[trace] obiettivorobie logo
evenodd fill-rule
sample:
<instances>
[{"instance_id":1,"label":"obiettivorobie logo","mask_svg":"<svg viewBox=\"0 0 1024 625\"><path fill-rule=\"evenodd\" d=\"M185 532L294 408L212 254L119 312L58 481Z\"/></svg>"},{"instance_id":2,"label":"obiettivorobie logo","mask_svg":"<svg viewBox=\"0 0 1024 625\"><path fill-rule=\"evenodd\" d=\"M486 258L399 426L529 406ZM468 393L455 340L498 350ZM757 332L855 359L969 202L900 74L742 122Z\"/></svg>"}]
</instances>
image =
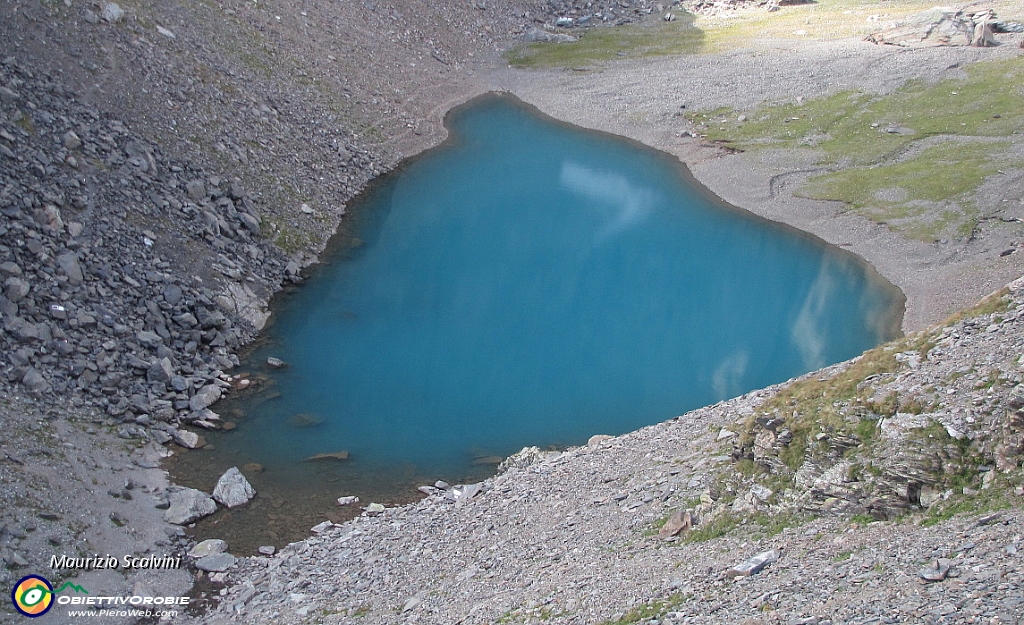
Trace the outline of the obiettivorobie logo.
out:
<instances>
[{"instance_id":1,"label":"obiettivorobie logo","mask_svg":"<svg viewBox=\"0 0 1024 625\"><path fill-rule=\"evenodd\" d=\"M184 596L92 596L86 589L69 581L65 582L56 591L46 578L38 575L29 575L21 579L13 588L11 594L12 603L19 613L32 619L47 613L55 605L71 607L70 616L84 616L75 609L85 608L92 611L87 615L94 616L145 617L173 617L178 615L177 609L190 605L190 597ZM56 595L69 589L77 594L90 595L82 596Z\"/></svg>"},{"instance_id":2,"label":"obiettivorobie logo","mask_svg":"<svg viewBox=\"0 0 1024 625\"><path fill-rule=\"evenodd\" d=\"M79 593L89 594L87 590L80 586L74 584L69 581L64 583L56 592L46 578L36 575L30 575L19 580L12 590L11 597L13 605L22 615L32 618L41 616L49 611L54 602L54 595L69 588Z\"/></svg>"}]
</instances>

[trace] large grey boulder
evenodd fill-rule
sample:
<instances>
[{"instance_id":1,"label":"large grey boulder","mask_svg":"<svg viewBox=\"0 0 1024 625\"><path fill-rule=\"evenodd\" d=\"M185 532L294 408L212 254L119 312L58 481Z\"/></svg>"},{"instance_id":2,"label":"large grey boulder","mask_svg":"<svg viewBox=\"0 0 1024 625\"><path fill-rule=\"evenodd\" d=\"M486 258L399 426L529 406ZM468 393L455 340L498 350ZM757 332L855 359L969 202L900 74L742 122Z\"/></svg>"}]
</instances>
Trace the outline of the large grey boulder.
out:
<instances>
[{"instance_id":1,"label":"large grey boulder","mask_svg":"<svg viewBox=\"0 0 1024 625\"><path fill-rule=\"evenodd\" d=\"M245 504L255 496L255 490L236 467L232 467L221 476L213 492L213 499L230 508Z\"/></svg>"},{"instance_id":2,"label":"large grey boulder","mask_svg":"<svg viewBox=\"0 0 1024 625\"><path fill-rule=\"evenodd\" d=\"M189 404L192 411L197 411L208 407L214 403L220 398L222 391L217 385L209 384L200 389L190 400Z\"/></svg>"},{"instance_id":3,"label":"large grey boulder","mask_svg":"<svg viewBox=\"0 0 1024 625\"><path fill-rule=\"evenodd\" d=\"M233 555L226 553L220 553L213 555L206 556L197 560L195 565L198 569L209 572L223 572L235 564L236 559Z\"/></svg>"},{"instance_id":4,"label":"large grey boulder","mask_svg":"<svg viewBox=\"0 0 1024 625\"><path fill-rule=\"evenodd\" d=\"M907 47L965 46L971 45L980 46L992 45L990 21L995 15L989 11L967 14L956 8L936 7L907 17L903 22L868 36L867 40L877 44L886 44Z\"/></svg>"},{"instance_id":5,"label":"large grey boulder","mask_svg":"<svg viewBox=\"0 0 1024 625\"><path fill-rule=\"evenodd\" d=\"M177 488L169 492L168 497L169 507L164 513L163 517L166 522L178 525L183 525L212 514L216 511L216 504L214 500L203 492L189 488Z\"/></svg>"}]
</instances>

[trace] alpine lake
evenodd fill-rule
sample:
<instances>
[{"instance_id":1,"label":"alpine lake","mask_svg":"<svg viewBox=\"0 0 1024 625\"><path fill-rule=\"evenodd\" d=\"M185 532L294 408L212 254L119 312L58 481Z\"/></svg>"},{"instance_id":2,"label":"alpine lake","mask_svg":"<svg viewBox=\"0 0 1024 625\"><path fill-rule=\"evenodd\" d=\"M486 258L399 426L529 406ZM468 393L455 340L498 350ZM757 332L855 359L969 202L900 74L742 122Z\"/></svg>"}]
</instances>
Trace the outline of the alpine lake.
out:
<instances>
[{"instance_id":1,"label":"alpine lake","mask_svg":"<svg viewBox=\"0 0 1024 625\"><path fill-rule=\"evenodd\" d=\"M436 482L472 483L493 475L498 461L526 446L557 448L583 444L594 434L620 434L850 358L899 334L904 296L860 258L800 231L732 207L705 190L675 157L629 140L559 122L506 94L486 94L450 112L447 119L450 139L375 181L351 205L321 264L310 268L302 285L282 291L272 302L272 320L234 373L247 373L251 384L212 407L234 430L205 432L208 448L177 453L168 465L175 482L210 492L223 471L236 465L257 490L257 498L241 508L222 510L196 524L197 538L222 537L237 556L304 538L315 523L349 519L372 501L394 506L421 497L415 487ZM359 505L338 507L336 497L358 495ZM286 362L285 368L268 367L269 356Z\"/></svg>"}]
</instances>

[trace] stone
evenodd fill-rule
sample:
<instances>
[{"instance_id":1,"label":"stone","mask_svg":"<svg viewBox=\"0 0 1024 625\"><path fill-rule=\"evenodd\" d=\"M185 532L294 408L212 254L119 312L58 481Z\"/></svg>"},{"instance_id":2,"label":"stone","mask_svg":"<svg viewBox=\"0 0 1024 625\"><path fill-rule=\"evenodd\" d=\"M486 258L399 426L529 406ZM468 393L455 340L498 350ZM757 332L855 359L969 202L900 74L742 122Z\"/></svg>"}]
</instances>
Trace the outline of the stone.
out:
<instances>
[{"instance_id":1,"label":"stone","mask_svg":"<svg viewBox=\"0 0 1024 625\"><path fill-rule=\"evenodd\" d=\"M385 506L379 503L374 502L365 507L365 511L368 515L372 516L377 515L385 511Z\"/></svg>"},{"instance_id":2,"label":"stone","mask_svg":"<svg viewBox=\"0 0 1024 625\"><path fill-rule=\"evenodd\" d=\"M268 357L266 362L268 366L275 369L279 369L287 366L287 364L282 360L275 357Z\"/></svg>"},{"instance_id":3,"label":"stone","mask_svg":"<svg viewBox=\"0 0 1024 625\"><path fill-rule=\"evenodd\" d=\"M6 261L0 264L0 278L5 278L21 276L23 273L21 268L15 263L10 261Z\"/></svg>"},{"instance_id":4,"label":"stone","mask_svg":"<svg viewBox=\"0 0 1024 625\"><path fill-rule=\"evenodd\" d=\"M165 302L172 306L176 306L181 300L183 296L182 289L177 285L173 284L168 284L163 287L161 293Z\"/></svg>"},{"instance_id":5,"label":"stone","mask_svg":"<svg viewBox=\"0 0 1024 625\"><path fill-rule=\"evenodd\" d=\"M885 44L906 47L928 47L958 45L965 46L970 44L973 37L975 28L973 23L960 9L944 7L936 7L910 16L901 24L869 35L865 40L877 44Z\"/></svg>"},{"instance_id":6,"label":"stone","mask_svg":"<svg viewBox=\"0 0 1024 625\"><path fill-rule=\"evenodd\" d=\"M7 299L14 303L20 302L28 295L31 290L29 283L24 279L16 277L8 277L4 283L4 294Z\"/></svg>"},{"instance_id":7,"label":"stone","mask_svg":"<svg viewBox=\"0 0 1024 625\"><path fill-rule=\"evenodd\" d=\"M946 579L950 572L950 561L946 559L939 559L934 561L932 565L924 568L918 571L918 576L922 579L928 582L938 582Z\"/></svg>"},{"instance_id":8,"label":"stone","mask_svg":"<svg viewBox=\"0 0 1024 625\"><path fill-rule=\"evenodd\" d=\"M336 499L336 501L338 506L344 506L359 503L360 500L358 496L343 496Z\"/></svg>"},{"instance_id":9,"label":"stone","mask_svg":"<svg viewBox=\"0 0 1024 625\"><path fill-rule=\"evenodd\" d=\"M164 520L169 523L179 525L184 525L214 513L216 509L216 503L211 497L195 489L179 487L169 492L168 497L169 506L163 515Z\"/></svg>"},{"instance_id":10,"label":"stone","mask_svg":"<svg viewBox=\"0 0 1024 625\"><path fill-rule=\"evenodd\" d=\"M68 250L57 256L56 261L60 272L67 276L69 283L73 286L81 285L84 279L84 275L77 254L73 251Z\"/></svg>"},{"instance_id":11,"label":"stone","mask_svg":"<svg viewBox=\"0 0 1024 625\"><path fill-rule=\"evenodd\" d=\"M238 212L238 219L242 224L251 234L256 235L260 234L261 230L261 224L258 218L246 212Z\"/></svg>"},{"instance_id":12,"label":"stone","mask_svg":"<svg viewBox=\"0 0 1024 625\"><path fill-rule=\"evenodd\" d=\"M220 387L214 384L210 384L203 387L192 396L189 401L189 406L192 411L196 411L204 409L212 405L221 397L222 391Z\"/></svg>"},{"instance_id":13,"label":"stone","mask_svg":"<svg viewBox=\"0 0 1024 625\"><path fill-rule=\"evenodd\" d=\"M69 150L76 150L82 146L82 141L75 132L68 130L62 137L62 143L65 148Z\"/></svg>"},{"instance_id":14,"label":"stone","mask_svg":"<svg viewBox=\"0 0 1024 625\"><path fill-rule=\"evenodd\" d=\"M188 552L189 556L195 558L202 558L208 556L226 552L227 548L227 543L220 539L208 539L200 542L193 547Z\"/></svg>"},{"instance_id":15,"label":"stone","mask_svg":"<svg viewBox=\"0 0 1024 625\"><path fill-rule=\"evenodd\" d=\"M316 534L319 534L332 528L335 524L330 521L324 521L312 527L310 531Z\"/></svg>"},{"instance_id":16,"label":"stone","mask_svg":"<svg viewBox=\"0 0 1024 625\"><path fill-rule=\"evenodd\" d=\"M588 447L593 447L598 445L603 442L614 439L614 437L609 435L597 434L599 435L594 435L589 438L587 444Z\"/></svg>"},{"instance_id":17,"label":"stone","mask_svg":"<svg viewBox=\"0 0 1024 625\"><path fill-rule=\"evenodd\" d=\"M25 374L21 382L27 389L33 392L42 392L48 389L50 385L40 372L34 368L30 368Z\"/></svg>"},{"instance_id":18,"label":"stone","mask_svg":"<svg viewBox=\"0 0 1024 625\"><path fill-rule=\"evenodd\" d=\"M235 565L236 559L233 555L226 553L217 553L219 554L209 555L198 559L195 563L197 569L208 572L223 572Z\"/></svg>"},{"instance_id":19,"label":"stone","mask_svg":"<svg viewBox=\"0 0 1024 625\"><path fill-rule=\"evenodd\" d=\"M204 182L200 180L193 180L195 181L188 182L186 186L186 190L189 198L193 201L198 202L207 198L207 191Z\"/></svg>"},{"instance_id":20,"label":"stone","mask_svg":"<svg viewBox=\"0 0 1024 625\"><path fill-rule=\"evenodd\" d=\"M679 510L672 514L659 531L658 537L666 540L678 535L682 532L687 531L692 528L692 514L688 511Z\"/></svg>"},{"instance_id":21,"label":"stone","mask_svg":"<svg viewBox=\"0 0 1024 625\"><path fill-rule=\"evenodd\" d=\"M523 41L528 43L543 42L566 43L577 42L577 37L563 33L551 33L532 26L526 30L523 36Z\"/></svg>"},{"instance_id":22,"label":"stone","mask_svg":"<svg viewBox=\"0 0 1024 625\"><path fill-rule=\"evenodd\" d=\"M457 509L465 505L482 491L482 483L468 484L470 485L457 486L450 491L448 495L454 499Z\"/></svg>"},{"instance_id":23,"label":"stone","mask_svg":"<svg viewBox=\"0 0 1024 625\"><path fill-rule=\"evenodd\" d=\"M173 440L179 445L188 449L196 449L205 446L205 440L199 434L186 430L178 429L173 432L172 435Z\"/></svg>"},{"instance_id":24,"label":"stone","mask_svg":"<svg viewBox=\"0 0 1024 625\"><path fill-rule=\"evenodd\" d=\"M344 450L337 452L329 452L325 454L314 454L302 460L304 462L318 462L324 460L348 460L348 452Z\"/></svg>"},{"instance_id":25,"label":"stone","mask_svg":"<svg viewBox=\"0 0 1024 625\"><path fill-rule=\"evenodd\" d=\"M170 358L164 357L153 363L147 370L147 381L166 384L170 381L173 375L173 370Z\"/></svg>"},{"instance_id":26,"label":"stone","mask_svg":"<svg viewBox=\"0 0 1024 625\"><path fill-rule=\"evenodd\" d=\"M262 546L258 547L257 551L262 555L268 556L272 556L276 552L276 548L270 544L266 546Z\"/></svg>"},{"instance_id":27,"label":"stone","mask_svg":"<svg viewBox=\"0 0 1024 625\"><path fill-rule=\"evenodd\" d=\"M225 472L218 481L213 493L213 498L217 501L229 508L236 507L247 503L255 496L256 491L236 467L232 467Z\"/></svg>"},{"instance_id":28,"label":"stone","mask_svg":"<svg viewBox=\"0 0 1024 625\"><path fill-rule=\"evenodd\" d=\"M731 568L726 572L726 576L732 578L750 576L758 573L769 565L777 561L781 555L778 550L772 550L760 553L745 561Z\"/></svg>"},{"instance_id":29,"label":"stone","mask_svg":"<svg viewBox=\"0 0 1024 625\"><path fill-rule=\"evenodd\" d=\"M125 12L117 3L109 2L103 4L100 13L100 17L105 21L112 24L120 22L124 18Z\"/></svg>"}]
</instances>

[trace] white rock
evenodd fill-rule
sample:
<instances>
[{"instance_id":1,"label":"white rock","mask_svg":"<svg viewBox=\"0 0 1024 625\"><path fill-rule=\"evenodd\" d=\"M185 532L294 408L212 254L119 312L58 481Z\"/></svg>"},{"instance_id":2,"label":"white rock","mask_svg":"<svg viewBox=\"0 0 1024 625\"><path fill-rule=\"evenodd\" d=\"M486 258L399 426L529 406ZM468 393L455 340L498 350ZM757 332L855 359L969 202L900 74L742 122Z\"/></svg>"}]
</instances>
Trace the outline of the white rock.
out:
<instances>
[{"instance_id":1,"label":"white rock","mask_svg":"<svg viewBox=\"0 0 1024 625\"><path fill-rule=\"evenodd\" d=\"M255 496L256 491L236 467L232 467L221 476L213 492L213 498L228 508L236 507L245 504Z\"/></svg>"}]
</instances>

